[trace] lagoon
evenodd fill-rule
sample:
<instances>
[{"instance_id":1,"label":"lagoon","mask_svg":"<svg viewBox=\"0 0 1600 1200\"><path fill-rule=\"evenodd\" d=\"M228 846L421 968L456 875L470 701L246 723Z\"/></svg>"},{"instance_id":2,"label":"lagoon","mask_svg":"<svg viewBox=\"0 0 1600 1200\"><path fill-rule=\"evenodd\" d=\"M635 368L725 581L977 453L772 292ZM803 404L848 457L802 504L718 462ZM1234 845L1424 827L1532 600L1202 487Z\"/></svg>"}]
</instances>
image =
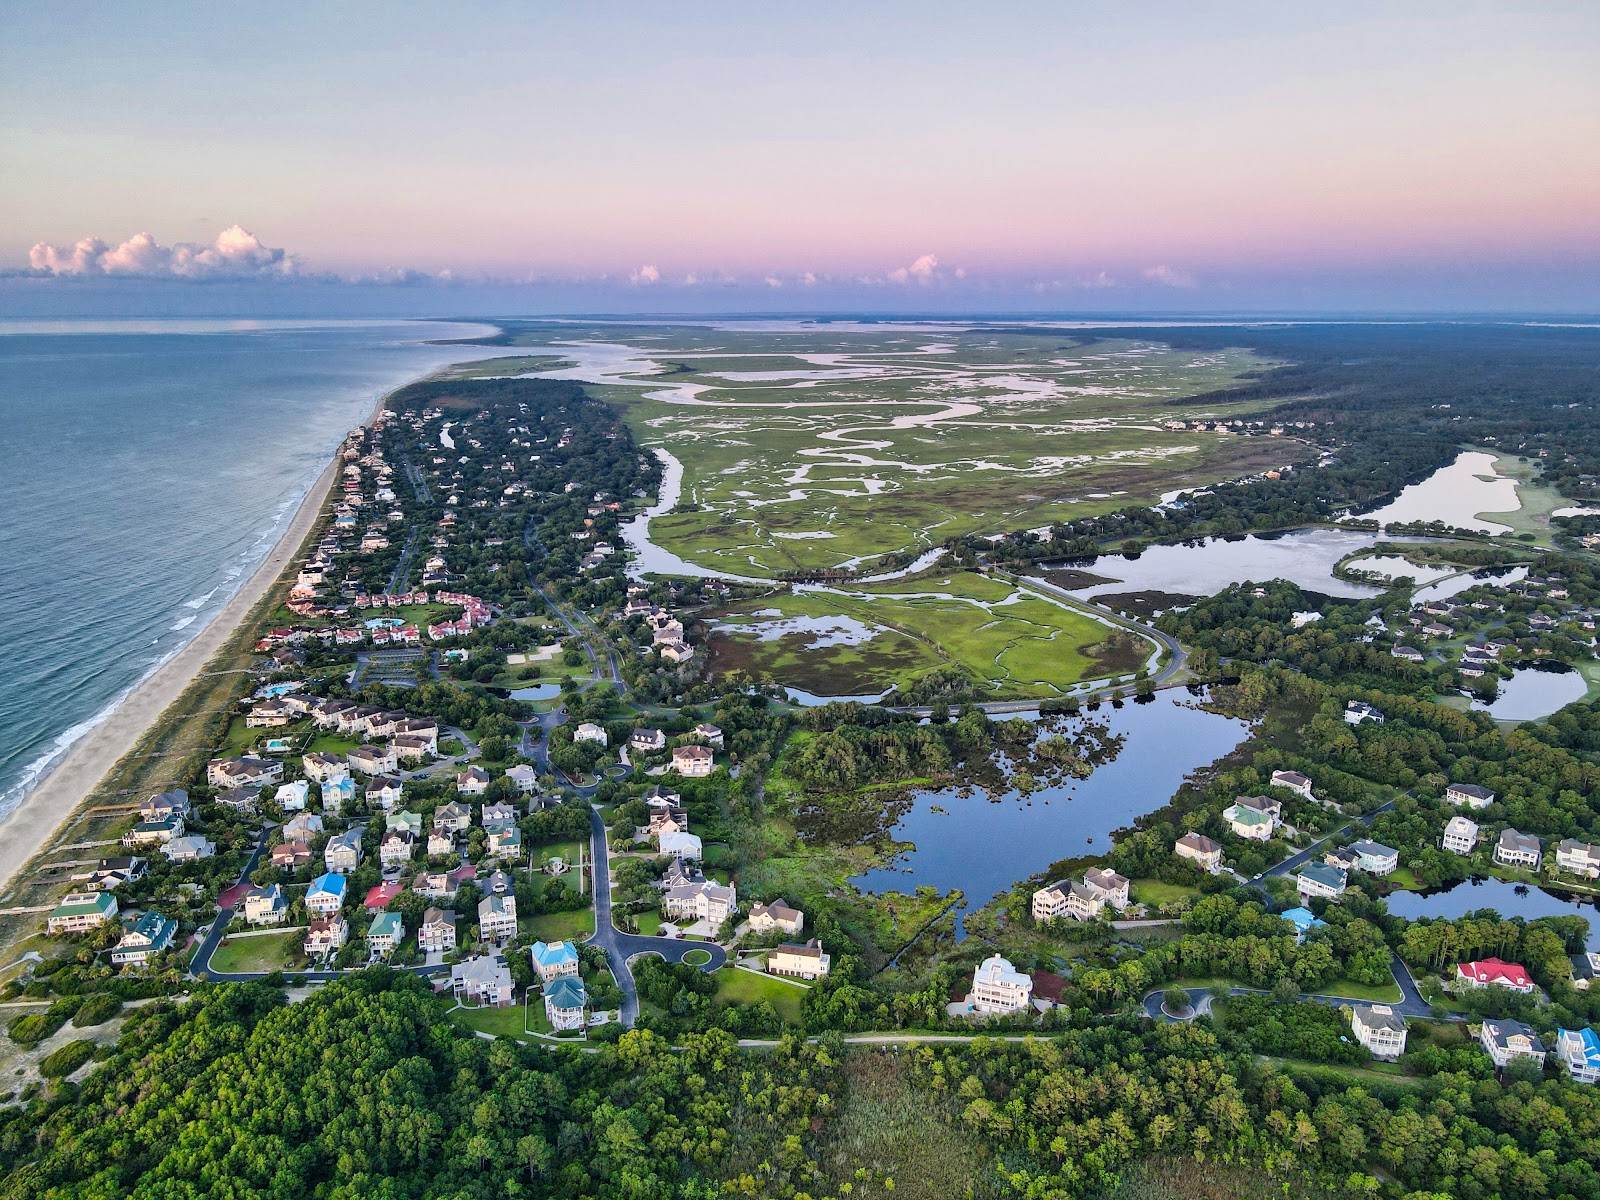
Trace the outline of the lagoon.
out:
<instances>
[{"instance_id":1,"label":"lagoon","mask_svg":"<svg viewBox=\"0 0 1600 1200\"><path fill-rule=\"evenodd\" d=\"M1510 525L1479 519L1479 513L1516 512L1520 506L1515 479L1498 475L1496 455L1479 451L1461 452L1453 463L1436 471L1426 479L1406 487L1389 504L1362 516L1378 521L1382 525L1440 521L1451 526L1494 534L1510 532Z\"/></svg>"},{"instance_id":2,"label":"lagoon","mask_svg":"<svg viewBox=\"0 0 1600 1200\"><path fill-rule=\"evenodd\" d=\"M1511 679L1499 681L1498 694L1494 701L1486 704L1477 700L1471 705L1474 710L1487 712L1497 720L1524 721L1541 719L1582 698L1588 690L1587 680L1577 670L1554 666L1550 668L1530 667L1517 669Z\"/></svg>"},{"instance_id":3,"label":"lagoon","mask_svg":"<svg viewBox=\"0 0 1600 1200\"><path fill-rule=\"evenodd\" d=\"M1540 917L1583 916L1590 921L1587 943L1589 950L1600 950L1600 923L1594 899L1572 893L1556 892L1493 878L1478 878L1464 881L1448 889L1430 894L1411 892L1392 892L1386 899L1390 913L1413 920L1424 918L1457 918L1481 909L1493 909L1505 918L1520 917L1529 921Z\"/></svg>"}]
</instances>

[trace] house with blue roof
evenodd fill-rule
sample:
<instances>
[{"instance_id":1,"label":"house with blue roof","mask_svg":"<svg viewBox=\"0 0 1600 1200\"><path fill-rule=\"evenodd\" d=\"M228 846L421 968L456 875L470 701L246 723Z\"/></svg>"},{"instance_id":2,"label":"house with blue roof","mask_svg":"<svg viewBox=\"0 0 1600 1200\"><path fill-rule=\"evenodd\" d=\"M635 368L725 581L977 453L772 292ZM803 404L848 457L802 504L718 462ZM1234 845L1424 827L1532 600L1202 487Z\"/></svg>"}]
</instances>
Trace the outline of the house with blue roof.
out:
<instances>
[{"instance_id":1,"label":"house with blue roof","mask_svg":"<svg viewBox=\"0 0 1600 1200\"><path fill-rule=\"evenodd\" d=\"M330 872L313 880L309 887L305 902L308 911L324 915L340 912L347 896L348 880L346 876Z\"/></svg>"},{"instance_id":2,"label":"house with blue roof","mask_svg":"<svg viewBox=\"0 0 1600 1200\"><path fill-rule=\"evenodd\" d=\"M569 942L563 941L552 943L536 941L531 948L532 963L542 982L548 984L559 978L577 976L579 971L579 959L574 947Z\"/></svg>"},{"instance_id":3,"label":"house with blue roof","mask_svg":"<svg viewBox=\"0 0 1600 1200\"><path fill-rule=\"evenodd\" d=\"M561 977L545 985L543 996L546 1015L553 1029L557 1031L585 1028L585 1009L588 1003L585 989L581 981L574 975Z\"/></svg>"},{"instance_id":4,"label":"house with blue roof","mask_svg":"<svg viewBox=\"0 0 1600 1200\"><path fill-rule=\"evenodd\" d=\"M1296 907L1277 914L1281 919L1289 922L1295 926L1297 943L1302 942L1311 929L1327 926L1325 922L1318 918L1309 910L1303 907Z\"/></svg>"},{"instance_id":5,"label":"house with blue roof","mask_svg":"<svg viewBox=\"0 0 1600 1200\"><path fill-rule=\"evenodd\" d=\"M325 782L320 786L324 813L331 815L339 815L346 806L353 806L357 795L355 782L349 775L337 780Z\"/></svg>"},{"instance_id":6,"label":"house with blue roof","mask_svg":"<svg viewBox=\"0 0 1600 1200\"><path fill-rule=\"evenodd\" d=\"M1589 1027L1576 1030L1558 1029L1557 1052L1575 1082L1585 1084L1600 1082L1600 1035Z\"/></svg>"}]
</instances>

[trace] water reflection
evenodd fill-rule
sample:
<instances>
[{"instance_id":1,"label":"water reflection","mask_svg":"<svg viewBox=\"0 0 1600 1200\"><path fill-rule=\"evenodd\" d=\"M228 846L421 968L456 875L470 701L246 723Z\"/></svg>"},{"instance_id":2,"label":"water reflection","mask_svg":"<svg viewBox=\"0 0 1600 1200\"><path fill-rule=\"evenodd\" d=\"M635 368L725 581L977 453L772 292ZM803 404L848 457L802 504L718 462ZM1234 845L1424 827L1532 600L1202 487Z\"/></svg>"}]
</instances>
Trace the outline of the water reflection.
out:
<instances>
[{"instance_id":1,"label":"water reflection","mask_svg":"<svg viewBox=\"0 0 1600 1200\"><path fill-rule=\"evenodd\" d=\"M1457 918L1481 909L1493 909L1503 917L1530 920L1542 917L1581 916L1589 920L1587 947L1592 950L1600 950L1600 925L1594 900L1569 893L1554 892L1498 879L1484 878L1467 880L1448 889L1434 893L1397 892L1385 897L1390 913L1414 920L1426 917Z\"/></svg>"},{"instance_id":2,"label":"water reflection","mask_svg":"<svg viewBox=\"0 0 1600 1200\"><path fill-rule=\"evenodd\" d=\"M1403 489L1392 502L1377 510L1363 515L1382 524L1441 521L1455 527L1496 534L1510 532L1510 526L1477 518L1479 513L1516 512L1520 507L1516 480L1497 474L1495 455L1477 451L1461 452L1453 463L1436 471L1426 479Z\"/></svg>"},{"instance_id":3,"label":"water reflection","mask_svg":"<svg viewBox=\"0 0 1600 1200\"><path fill-rule=\"evenodd\" d=\"M1490 703L1473 701L1473 709L1487 712L1497 720L1524 721L1542 718L1582 698L1587 691L1587 680L1577 671L1560 665L1518 668L1510 680L1499 680L1497 699Z\"/></svg>"}]
</instances>

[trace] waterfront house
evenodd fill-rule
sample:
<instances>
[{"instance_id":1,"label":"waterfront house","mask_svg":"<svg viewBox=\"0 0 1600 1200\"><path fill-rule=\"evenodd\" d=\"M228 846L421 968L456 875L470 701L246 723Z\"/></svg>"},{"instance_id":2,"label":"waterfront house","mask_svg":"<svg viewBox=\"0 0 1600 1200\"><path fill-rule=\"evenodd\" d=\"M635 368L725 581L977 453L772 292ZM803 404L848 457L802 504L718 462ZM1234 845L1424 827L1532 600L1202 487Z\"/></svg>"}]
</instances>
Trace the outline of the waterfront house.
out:
<instances>
[{"instance_id":1,"label":"waterfront house","mask_svg":"<svg viewBox=\"0 0 1600 1200\"><path fill-rule=\"evenodd\" d=\"M244 786L259 788L274 785L283 779L283 763L249 756L210 760L207 767L207 784L214 789L225 789Z\"/></svg>"},{"instance_id":2,"label":"waterfront house","mask_svg":"<svg viewBox=\"0 0 1600 1200\"><path fill-rule=\"evenodd\" d=\"M1014 1013L1028 1009L1031 1003L1033 983L1030 977L1016 970L1008 960L997 954L986 959L975 969L971 995L972 1008L979 1013L996 1015Z\"/></svg>"},{"instance_id":3,"label":"waterfront house","mask_svg":"<svg viewBox=\"0 0 1600 1200\"><path fill-rule=\"evenodd\" d=\"M495 943L516 938L518 930L515 895L511 894L486 896L479 902L478 911L481 940Z\"/></svg>"},{"instance_id":4,"label":"waterfront house","mask_svg":"<svg viewBox=\"0 0 1600 1200\"><path fill-rule=\"evenodd\" d=\"M1493 854L1494 861L1503 865L1537 869L1542 857L1542 841L1535 836L1523 834L1508 827L1501 833Z\"/></svg>"},{"instance_id":5,"label":"waterfront house","mask_svg":"<svg viewBox=\"0 0 1600 1200\"><path fill-rule=\"evenodd\" d=\"M1525 968L1519 964L1505 962L1497 958L1489 959L1458 963L1456 974L1457 987L1478 987L1497 986L1523 994L1532 994L1534 985Z\"/></svg>"},{"instance_id":6,"label":"waterfront house","mask_svg":"<svg viewBox=\"0 0 1600 1200\"><path fill-rule=\"evenodd\" d=\"M1399 852L1393 848L1368 840L1363 839L1352 844L1350 848L1358 857L1358 867L1365 873L1376 876L1388 875L1397 869Z\"/></svg>"},{"instance_id":7,"label":"waterfront house","mask_svg":"<svg viewBox=\"0 0 1600 1200\"><path fill-rule=\"evenodd\" d=\"M663 913L672 921L703 921L713 927L719 927L737 911L736 886L718 884L711 882L700 882L670 887L662 896Z\"/></svg>"},{"instance_id":8,"label":"waterfront house","mask_svg":"<svg viewBox=\"0 0 1600 1200\"><path fill-rule=\"evenodd\" d=\"M349 874L356 870L360 862L362 851L362 832L358 829L353 829L330 837L324 849L324 860L326 868L329 872L340 874Z\"/></svg>"},{"instance_id":9,"label":"waterfront house","mask_svg":"<svg viewBox=\"0 0 1600 1200\"><path fill-rule=\"evenodd\" d=\"M273 926L283 923L288 913L288 904L281 885L273 884L252 889L244 898L243 914L247 923L254 926Z\"/></svg>"},{"instance_id":10,"label":"waterfront house","mask_svg":"<svg viewBox=\"0 0 1600 1200\"><path fill-rule=\"evenodd\" d=\"M1234 804L1224 811L1223 816L1236 836L1253 840L1266 841L1270 839L1281 817L1281 805L1266 796L1239 797Z\"/></svg>"},{"instance_id":11,"label":"waterfront house","mask_svg":"<svg viewBox=\"0 0 1600 1200\"><path fill-rule=\"evenodd\" d=\"M519 764L505 770L505 777L523 794L531 794L537 789L538 773L532 766L525 764Z\"/></svg>"},{"instance_id":12,"label":"waterfront house","mask_svg":"<svg viewBox=\"0 0 1600 1200\"><path fill-rule=\"evenodd\" d=\"M675 748L672 753L672 769L685 777L708 777L714 769L714 753L709 747L698 745L688 745Z\"/></svg>"},{"instance_id":13,"label":"waterfront house","mask_svg":"<svg viewBox=\"0 0 1600 1200\"><path fill-rule=\"evenodd\" d=\"M172 946L177 930L177 921L152 911L147 911L139 915L124 933L111 952L111 961L115 966L142 965Z\"/></svg>"},{"instance_id":14,"label":"waterfront house","mask_svg":"<svg viewBox=\"0 0 1600 1200\"><path fill-rule=\"evenodd\" d=\"M1315 897L1336 899L1345 893L1347 886L1347 873L1324 864L1312 862L1305 865L1297 877L1297 887L1303 903Z\"/></svg>"},{"instance_id":15,"label":"waterfront house","mask_svg":"<svg viewBox=\"0 0 1600 1200\"><path fill-rule=\"evenodd\" d=\"M370 957L385 957L393 953L405 939L405 928L401 913L385 911L376 915L368 928L366 938Z\"/></svg>"},{"instance_id":16,"label":"waterfront house","mask_svg":"<svg viewBox=\"0 0 1600 1200\"><path fill-rule=\"evenodd\" d=\"M1498 1068L1503 1068L1520 1057L1530 1059L1543 1066L1548 1051L1535 1031L1530 1026L1511 1019L1493 1019L1485 1018L1480 1030L1480 1043Z\"/></svg>"},{"instance_id":17,"label":"waterfront house","mask_svg":"<svg viewBox=\"0 0 1600 1200\"><path fill-rule=\"evenodd\" d=\"M1579 990L1589 990L1596 978L1600 978L1600 952L1586 951L1570 957L1573 987Z\"/></svg>"},{"instance_id":18,"label":"waterfront house","mask_svg":"<svg viewBox=\"0 0 1600 1200\"><path fill-rule=\"evenodd\" d=\"M185 823L181 816L173 815L158 821L143 821L134 825L121 839L123 845L130 847L167 843L185 833Z\"/></svg>"},{"instance_id":19,"label":"waterfront house","mask_svg":"<svg viewBox=\"0 0 1600 1200\"><path fill-rule=\"evenodd\" d=\"M780 899L770 903L757 903L750 908L749 922L752 932L761 933L776 929L792 934L798 934L802 929L804 917L803 912L788 906L784 900Z\"/></svg>"},{"instance_id":20,"label":"waterfront house","mask_svg":"<svg viewBox=\"0 0 1600 1200\"><path fill-rule=\"evenodd\" d=\"M430 907L425 910L418 932L418 948L425 953L448 953L456 948L455 916L453 912L447 912L436 907Z\"/></svg>"},{"instance_id":21,"label":"waterfront house","mask_svg":"<svg viewBox=\"0 0 1600 1200\"><path fill-rule=\"evenodd\" d=\"M1474 853L1479 833L1479 826L1467 817L1460 815L1453 815L1447 822L1444 829L1442 844L1444 850L1460 855L1470 855Z\"/></svg>"},{"instance_id":22,"label":"waterfront house","mask_svg":"<svg viewBox=\"0 0 1600 1200\"><path fill-rule=\"evenodd\" d=\"M576 976L564 976L544 986L543 1002L547 1019L554 1031L582 1029L586 1023L585 1012L588 1002L586 991L581 981Z\"/></svg>"},{"instance_id":23,"label":"waterfront house","mask_svg":"<svg viewBox=\"0 0 1600 1200\"><path fill-rule=\"evenodd\" d=\"M1308 800L1313 799L1312 784L1310 778L1297 771L1277 770L1272 773L1270 781L1272 786L1282 787L1296 792Z\"/></svg>"},{"instance_id":24,"label":"waterfront house","mask_svg":"<svg viewBox=\"0 0 1600 1200\"><path fill-rule=\"evenodd\" d=\"M1557 844L1556 861L1559 870L1592 879L1600 877L1600 844L1585 844L1572 839L1566 839Z\"/></svg>"},{"instance_id":25,"label":"waterfront house","mask_svg":"<svg viewBox=\"0 0 1600 1200\"><path fill-rule=\"evenodd\" d=\"M631 734L629 743L630 749L642 753L654 753L665 749L667 741L666 736L660 729L644 727L633 730Z\"/></svg>"},{"instance_id":26,"label":"waterfront house","mask_svg":"<svg viewBox=\"0 0 1600 1200\"><path fill-rule=\"evenodd\" d=\"M305 906L308 911L323 915L328 915L340 911L344 904L348 887L348 879L343 875L330 872L315 878L310 885L305 900Z\"/></svg>"},{"instance_id":27,"label":"waterfront house","mask_svg":"<svg viewBox=\"0 0 1600 1200\"><path fill-rule=\"evenodd\" d=\"M606 730L599 725L591 722L584 722L579 724L573 734L573 743L594 743L603 747L608 745L609 741Z\"/></svg>"},{"instance_id":28,"label":"waterfront house","mask_svg":"<svg viewBox=\"0 0 1600 1200\"><path fill-rule=\"evenodd\" d=\"M145 858L134 856L115 856L100 859L95 870L86 877L86 890L112 890L124 883L137 882L148 875L148 863Z\"/></svg>"},{"instance_id":29,"label":"waterfront house","mask_svg":"<svg viewBox=\"0 0 1600 1200\"><path fill-rule=\"evenodd\" d=\"M1119 912L1125 909L1129 902L1130 881L1116 872L1109 869L1094 867L1087 869L1084 878L1084 883L1105 905Z\"/></svg>"},{"instance_id":30,"label":"waterfront house","mask_svg":"<svg viewBox=\"0 0 1600 1200\"><path fill-rule=\"evenodd\" d=\"M1196 862L1209 872L1214 873L1220 870L1222 858L1222 846L1208 837L1191 831L1179 838L1174 845L1174 851L1176 855Z\"/></svg>"},{"instance_id":31,"label":"waterfront house","mask_svg":"<svg viewBox=\"0 0 1600 1200\"><path fill-rule=\"evenodd\" d=\"M578 975L579 969L579 958L573 946L567 940L548 943L541 940L534 943L530 951L532 963L542 983L547 984L558 978Z\"/></svg>"},{"instance_id":32,"label":"waterfront house","mask_svg":"<svg viewBox=\"0 0 1600 1200\"><path fill-rule=\"evenodd\" d=\"M85 932L116 918L119 910L118 902L109 890L67 894L46 917L47 933L51 935Z\"/></svg>"},{"instance_id":33,"label":"waterfront house","mask_svg":"<svg viewBox=\"0 0 1600 1200\"><path fill-rule=\"evenodd\" d=\"M1445 797L1447 802L1476 809L1484 809L1495 801L1495 792L1479 785L1468 783L1450 783L1446 790Z\"/></svg>"},{"instance_id":34,"label":"waterfront house","mask_svg":"<svg viewBox=\"0 0 1600 1200\"><path fill-rule=\"evenodd\" d=\"M487 790L490 780L488 773L480 766L470 766L457 773L455 783L457 791L464 796L475 796L484 794Z\"/></svg>"},{"instance_id":35,"label":"waterfront house","mask_svg":"<svg viewBox=\"0 0 1600 1200\"><path fill-rule=\"evenodd\" d=\"M804 944L780 944L766 956L765 967L766 973L809 979L816 979L828 975L831 963L830 956L822 950L817 939L813 938Z\"/></svg>"},{"instance_id":36,"label":"waterfront house","mask_svg":"<svg viewBox=\"0 0 1600 1200\"><path fill-rule=\"evenodd\" d=\"M1593 1084L1600 1081L1600 1037L1591 1027L1572 1030L1558 1028L1556 1052L1559 1060L1566 1068L1574 1082L1582 1084Z\"/></svg>"},{"instance_id":37,"label":"waterfront house","mask_svg":"<svg viewBox=\"0 0 1600 1200\"><path fill-rule=\"evenodd\" d=\"M187 817L191 814L192 808L186 791L182 789L173 789L147 798L140 805L140 820L146 822L163 820L174 816Z\"/></svg>"},{"instance_id":38,"label":"waterfront house","mask_svg":"<svg viewBox=\"0 0 1600 1200\"><path fill-rule=\"evenodd\" d=\"M1405 1050L1407 1031L1405 1020L1388 1005L1355 1005L1352 1010L1352 1030L1358 1042L1367 1047L1375 1058L1386 1061L1395 1061Z\"/></svg>"},{"instance_id":39,"label":"waterfront house","mask_svg":"<svg viewBox=\"0 0 1600 1200\"><path fill-rule=\"evenodd\" d=\"M349 927L342 915L337 913L312 920L307 930L303 944L303 951L306 957L313 959L323 958L334 954L344 946L348 939Z\"/></svg>"},{"instance_id":40,"label":"waterfront house","mask_svg":"<svg viewBox=\"0 0 1600 1200\"><path fill-rule=\"evenodd\" d=\"M454 965L451 974L452 993L457 997L480 1005L503 1007L511 1005L513 997L513 983L510 971L503 957L497 954L480 954Z\"/></svg>"},{"instance_id":41,"label":"waterfront house","mask_svg":"<svg viewBox=\"0 0 1600 1200\"><path fill-rule=\"evenodd\" d=\"M1077 881L1061 880L1035 891L1032 896L1032 912L1036 923L1062 918L1069 918L1081 921L1093 919L1103 907L1103 902L1092 889Z\"/></svg>"},{"instance_id":42,"label":"waterfront house","mask_svg":"<svg viewBox=\"0 0 1600 1200\"><path fill-rule=\"evenodd\" d=\"M369 805L384 811L388 811L403 802L403 780L390 776L380 776L373 778L365 790L365 797Z\"/></svg>"},{"instance_id":43,"label":"waterfront house","mask_svg":"<svg viewBox=\"0 0 1600 1200\"><path fill-rule=\"evenodd\" d=\"M162 849L163 855L172 863L191 862L215 856L216 850L215 843L200 835L187 835L170 840Z\"/></svg>"}]
</instances>

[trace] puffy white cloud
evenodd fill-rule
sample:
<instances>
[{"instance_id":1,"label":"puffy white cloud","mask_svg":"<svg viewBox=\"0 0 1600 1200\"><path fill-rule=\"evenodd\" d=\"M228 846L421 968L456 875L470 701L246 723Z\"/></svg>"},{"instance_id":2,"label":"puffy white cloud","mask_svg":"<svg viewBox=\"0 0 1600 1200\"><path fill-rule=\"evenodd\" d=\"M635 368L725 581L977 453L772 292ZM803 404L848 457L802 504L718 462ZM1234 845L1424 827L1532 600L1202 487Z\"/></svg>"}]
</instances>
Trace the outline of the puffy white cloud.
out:
<instances>
[{"instance_id":1,"label":"puffy white cloud","mask_svg":"<svg viewBox=\"0 0 1600 1200\"><path fill-rule=\"evenodd\" d=\"M1176 288L1190 288L1196 285L1196 278L1189 273L1166 265L1157 265L1145 269L1142 273L1144 278L1160 286Z\"/></svg>"},{"instance_id":2,"label":"puffy white cloud","mask_svg":"<svg viewBox=\"0 0 1600 1200\"><path fill-rule=\"evenodd\" d=\"M908 266L898 268L891 272L889 277L893 282L902 283L915 282L925 284L933 280L936 276L940 261L936 255L929 253L921 256Z\"/></svg>"},{"instance_id":3,"label":"puffy white cloud","mask_svg":"<svg viewBox=\"0 0 1600 1200\"><path fill-rule=\"evenodd\" d=\"M113 247L97 237L85 238L65 249L41 241L30 250L29 265L35 273L58 276L110 276L174 278L190 280L288 277L298 274L299 262L282 249L265 246L255 235L236 225L221 232L212 244L179 243L165 247L144 231Z\"/></svg>"},{"instance_id":4,"label":"puffy white cloud","mask_svg":"<svg viewBox=\"0 0 1600 1200\"><path fill-rule=\"evenodd\" d=\"M655 265L645 264L630 274L630 282L635 285L652 285L660 281L661 273Z\"/></svg>"},{"instance_id":5,"label":"puffy white cloud","mask_svg":"<svg viewBox=\"0 0 1600 1200\"><path fill-rule=\"evenodd\" d=\"M784 285L782 279L776 275L769 274L764 278L764 282L767 287L773 289L781 289Z\"/></svg>"}]
</instances>

